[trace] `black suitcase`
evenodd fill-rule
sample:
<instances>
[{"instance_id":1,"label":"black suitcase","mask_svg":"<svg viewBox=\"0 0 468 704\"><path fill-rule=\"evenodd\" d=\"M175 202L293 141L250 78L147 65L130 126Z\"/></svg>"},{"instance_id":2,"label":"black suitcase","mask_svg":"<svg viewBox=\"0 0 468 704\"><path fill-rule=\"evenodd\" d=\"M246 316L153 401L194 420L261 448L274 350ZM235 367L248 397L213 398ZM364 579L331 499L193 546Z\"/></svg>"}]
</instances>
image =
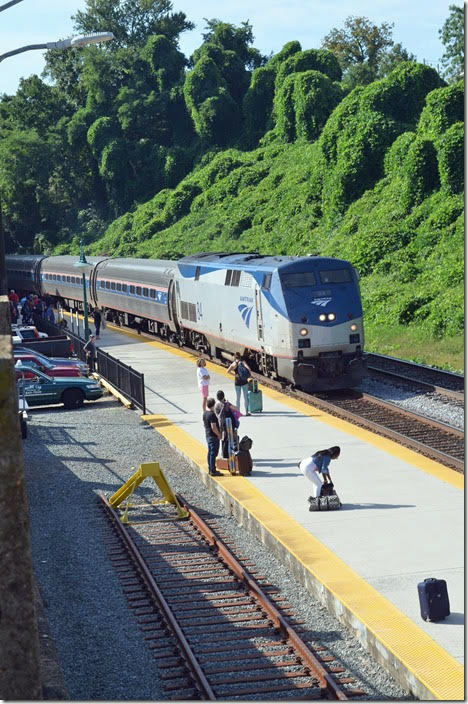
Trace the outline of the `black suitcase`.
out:
<instances>
[{"instance_id":1,"label":"black suitcase","mask_svg":"<svg viewBox=\"0 0 468 704\"><path fill-rule=\"evenodd\" d=\"M436 622L442 620L450 614L450 608L446 582L445 580L433 578L428 578L417 584L420 606L422 620Z\"/></svg>"}]
</instances>

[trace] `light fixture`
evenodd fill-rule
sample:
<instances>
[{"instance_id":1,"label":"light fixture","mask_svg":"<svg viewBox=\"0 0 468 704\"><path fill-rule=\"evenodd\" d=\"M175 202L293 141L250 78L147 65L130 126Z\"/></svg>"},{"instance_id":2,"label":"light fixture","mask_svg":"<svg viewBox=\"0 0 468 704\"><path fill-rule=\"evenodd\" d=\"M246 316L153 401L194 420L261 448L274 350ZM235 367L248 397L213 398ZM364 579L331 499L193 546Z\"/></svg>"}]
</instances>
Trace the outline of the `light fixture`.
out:
<instances>
[{"instance_id":1,"label":"light fixture","mask_svg":"<svg viewBox=\"0 0 468 704\"><path fill-rule=\"evenodd\" d=\"M350 325L351 332L352 330L353 332L357 330L357 324L354 323Z\"/></svg>"},{"instance_id":2,"label":"light fixture","mask_svg":"<svg viewBox=\"0 0 468 704\"><path fill-rule=\"evenodd\" d=\"M319 315L319 319L321 322L325 322L326 320L326 315L323 313Z\"/></svg>"},{"instance_id":3,"label":"light fixture","mask_svg":"<svg viewBox=\"0 0 468 704\"><path fill-rule=\"evenodd\" d=\"M301 334L299 335L306 336L308 333L308 329L305 328L301 328L299 332Z\"/></svg>"},{"instance_id":4,"label":"light fixture","mask_svg":"<svg viewBox=\"0 0 468 704\"><path fill-rule=\"evenodd\" d=\"M327 316L328 320L330 321L334 321L336 317L334 313L329 313Z\"/></svg>"}]
</instances>

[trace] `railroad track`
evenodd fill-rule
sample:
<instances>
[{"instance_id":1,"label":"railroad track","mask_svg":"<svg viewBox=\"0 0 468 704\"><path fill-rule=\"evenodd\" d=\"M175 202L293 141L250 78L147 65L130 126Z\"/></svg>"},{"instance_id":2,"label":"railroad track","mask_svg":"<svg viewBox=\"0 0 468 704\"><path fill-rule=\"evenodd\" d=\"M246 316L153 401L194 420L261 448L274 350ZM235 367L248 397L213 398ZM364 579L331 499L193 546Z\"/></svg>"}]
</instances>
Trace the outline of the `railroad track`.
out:
<instances>
[{"instance_id":1,"label":"railroad track","mask_svg":"<svg viewBox=\"0 0 468 704\"><path fill-rule=\"evenodd\" d=\"M179 501L188 511L188 520L173 520L173 507L143 503L136 496L132 511L132 524L125 524L102 493L99 498L111 528L106 535L111 561L119 576L125 594L154 657L169 698L179 700L196 699L215 700L258 699L264 700L329 699L345 700L366 697L366 692L354 687L355 681L321 643L310 644L308 635L301 632L300 622L296 621L288 606L264 577L257 576L247 561L239 562L224 541L202 517L179 496Z\"/></svg>"},{"instance_id":2,"label":"railroad track","mask_svg":"<svg viewBox=\"0 0 468 704\"><path fill-rule=\"evenodd\" d=\"M428 391L437 393L441 395L464 403L464 376L459 374L418 364L408 361L373 353L367 353L368 368L372 376L404 382Z\"/></svg>"},{"instance_id":3,"label":"railroad track","mask_svg":"<svg viewBox=\"0 0 468 704\"><path fill-rule=\"evenodd\" d=\"M349 391L348 392L323 395L317 394L313 396L311 403L334 415L391 439L457 471L464 473L464 432L444 424L406 410L364 393ZM305 394L303 400L308 401L309 395ZM301 393L296 394L302 398Z\"/></svg>"},{"instance_id":4,"label":"railroad track","mask_svg":"<svg viewBox=\"0 0 468 704\"><path fill-rule=\"evenodd\" d=\"M338 417L390 439L459 472L464 474L464 432L442 423L411 412L367 394L350 390L317 394L307 394L282 383L257 374L252 374L263 385L278 390ZM400 379L408 378L414 383L430 385L432 391L439 388L444 395L455 394L454 398L462 399L463 376L376 354L370 354L370 365L372 369L380 365L379 372L396 376ZM189 347L181 347L184 351L195 356L200 354ZM226 364L216 359L210 361L224 368ZM168 346L180 349L179 345L165 341ZM145 338L154 339L154 335L141 333ZM403 369L408 370L403 375Z\"/></svg>"}]
</instances>

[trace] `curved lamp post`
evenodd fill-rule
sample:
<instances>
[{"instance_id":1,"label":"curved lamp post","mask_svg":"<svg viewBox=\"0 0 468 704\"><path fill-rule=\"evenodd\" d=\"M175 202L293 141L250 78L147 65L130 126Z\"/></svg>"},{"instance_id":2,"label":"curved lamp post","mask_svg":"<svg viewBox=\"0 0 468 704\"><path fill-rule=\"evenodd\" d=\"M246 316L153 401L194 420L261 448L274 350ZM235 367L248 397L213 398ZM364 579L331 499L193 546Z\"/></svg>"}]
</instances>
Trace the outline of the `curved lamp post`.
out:
<instances>
[{"instance_id":1,"label":"curved lamp post","mask_svg":"<svg viewBox=\"0 0 468 704\"><path fill-rule=\"evenodd\" d=\"M88 310L86 286L86 277L85 272L90 270L94 267L86 259L85 255L82 241L80 239L80 256L79 261L73 264L73 266L81 269L83 290L83 302L84 324L84 334L85 342L87 342L89 338L89 331Z\"/></svg>"},{"instance_id":2,"label":"curved lamp post","mask_svg":"<svg viewBox=\"0 0 468 704\"><path fill-rule=\"evenodd\" d=\"M49 42L37 44L27 45L23 47L15 49L0 55L0 62L9 57L17 54L31 50L50 49L59 49L76 48L88 45L109 41L115 38L112 32L105 32L96 34L81 36L54 42Z\"/></svg>"}]
</instances>

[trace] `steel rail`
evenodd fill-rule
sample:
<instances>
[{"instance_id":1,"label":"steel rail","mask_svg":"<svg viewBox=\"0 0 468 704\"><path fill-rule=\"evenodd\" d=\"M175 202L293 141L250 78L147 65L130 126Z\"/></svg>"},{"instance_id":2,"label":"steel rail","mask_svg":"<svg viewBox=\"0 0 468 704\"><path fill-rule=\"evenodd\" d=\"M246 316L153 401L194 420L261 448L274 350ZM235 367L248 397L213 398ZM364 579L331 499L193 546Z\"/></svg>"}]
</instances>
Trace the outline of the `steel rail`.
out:
<instances>
[{"instance_id":1,"label":"steel rail","mask_svg":"<svg viewBox=\"0 0 468 704\"><path fill-rule=\"evenodd\" d=\"M415 386L419 386L424 389L427 389L427 392L432 392L464 403L464 392L458 391L435 385L429 382L420 380L416 378L407 376L398 372L385 370L378 367L374 367L370 364L368 364L368 370L373 372L377 378L378 376L387 377L396 381L402 381Z\"/></svg>"},{"instance_id":2,"label":"steel rail","mask_svg":"<svg viewBox=\"0 0 468 704\"><path fill-rule=\"evenodd\" d=\"M444 464L453 466L458 472L464 472L464 460L444 452L378 422L369 419L348 409L343 408L339 404L329 400L297 392L296 395L305 401L321 408L348 421L371 430L382 436L386 437ZM409 420L413 419L437 430L446 432L459 439L464 438L464 432L458 429L406 410L396 405L367 394L359 394L363 401L368 401L376 406L379 406Z\"/></svg>"},{"instance_id":3,"label":"steel rail","mask_svg":"<svg viewBox=\"0 0 468 704\"><path fill-rule=\"evenodd\" d=\"M153 597L157 602L166 619L169 626L180 645L186 658L200 691L208 701L216 701L217 699L206 677L183 632L173 615L172 611L161 591L155 581L151 573L116 512L111 506L107 498L103 493L99 492L98 495L104 506L112 518L115 526L120 536L133 559L142 573Z\"/></svg>"},{"instance_id":4,"label":"steel rail","mask_svg":"<svg viewBox=\"0 0 468 704\"><path fill-rule=\"evenodd\" d=\"M295 656L297 665L301 665L303 669L300 677L310 678L314 684L296 685L300 687L311 686L317 693L317 698L325 698L343 701L348 701L349 697L364 693L360 690L345 691L342 686L351 682L353 678L347 678L341 683L333 678L332 672L342 672L342 668L335 668L328 671L319 659L289 624L253 577L232 553L227 545L211 528L206 522L181 496L177 496L180 503L188 512L188 522L196 538L230 574L233 583L240 584L249 600L256 603L259 611L266 622L287 649L289 655ZM162 612L169 629L180 644L187 667L194 673L194 683L202 694L201 698L216 700L217 698L185 636L183 630L172 612L169 604L156 583L148 565L122 523L117 512L111 507L104 494L99 493L99 497L127 552L128 558L132 560L151 598L155 600ZM241 666L230 668L231 674L230 683L243 682L234 676L236 671L243 672L245 668ZM218 637L214 636L214 642L221 637L229 639L239 637L238 633L231 633L224 630ZM288 685L283 684L268 691L279 691L289 689ZM187 597L191 601L188 593L182 600L185 612L187 609ZM261 679L266 681L278 678L262 675ZM334 658L330 656L323 656L324 663ZM224 660L230 661L228 653L224 652ZM225 671L223 670L212 671L213 676ZM174 589L176 583L174 579L169 589ZM253 655L243 655L244 659L251 659ZM287 678L291 675L286 672L280 677ZM177 540L176 534L171 538L169 532L168 539ZM272 652L271 655L286 654L281 652ZM249 665L246 669L258 669ZM295 664L282 662L282 665ZM247 617L241 614L243 621ZM232 604L237 603L237 598Z\"/></svg>"},{"instance_id":5,"label":"steel rail","mask_svg":"<svg viewBox=\"0 0 468 704\"><path fill-rule=\"evenodd\" d=\"M181 496L177 496L178 500L189 513L188 519L194 524L209 544L213 546L232 571L246 586L249 592L253 593L275 625L279 628L284 637L288 639L303 660L306 667L310 670L320 683L320 687L323 693L331 694L335 699L347 701L347 696L315 656L304 642L285 620L271 601L256 582L238 561L221 539L217 537L209 526Z\"/></svg>"}]
</instances>

